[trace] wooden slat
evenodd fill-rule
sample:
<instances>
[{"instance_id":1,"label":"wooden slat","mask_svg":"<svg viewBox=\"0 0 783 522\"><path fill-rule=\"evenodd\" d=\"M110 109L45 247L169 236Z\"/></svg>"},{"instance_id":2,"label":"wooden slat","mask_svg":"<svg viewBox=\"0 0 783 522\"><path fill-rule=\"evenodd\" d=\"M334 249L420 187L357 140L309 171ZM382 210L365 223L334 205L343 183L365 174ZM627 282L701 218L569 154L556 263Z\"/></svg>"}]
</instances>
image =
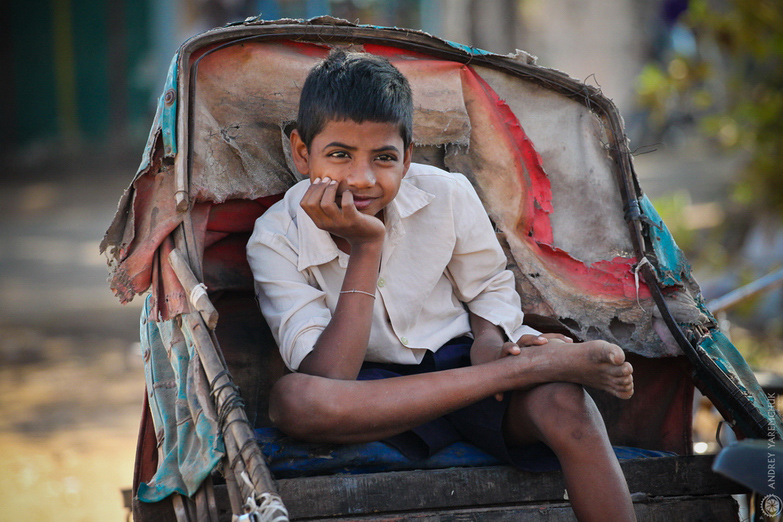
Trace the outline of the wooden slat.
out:
<instances>
[{"instance_id":1,"label":"wooden slat","mask_svg":"<svg viewBox=\"0 0 783 522\"><path fill-rule=\"evenodd\" d=\"M525 521L546 522L577 522L572 510L567 503L456 510L445 512L420 512L372 515L361 517L325 518L309 519L308 522L346 522L352 521L375 522L517 522ZM732 496L715 496L711 497L669 497L645 503L634 504L637 519L646 522L695 522L716 521L727 522L738 521L738 507Z\"/></svg>"},{"instance_id":2,"label":"wooden slat","mask_svg":"<svg viewBox=\"0 0 783 522\"><path fill-rule=\"evenodd\" d=\"M530 521L541 522L572 522L576 520L568 503L561 501L556 502L524 503L512 505L448 509L418 510L407 512L377 513L362 515L346 515L335 517L317 516L313 518L306 518L307 522L373 522L518 522ZM658 497L634 501L634 507L638 521L651 522L739 522L738 505L734 498L728 495L710 495L706 496ZM220 510L220 522L231 522L231 512L223 507L228 501L224 485L219 485L215 488ZM171 520L153 517L141 519L137 522L169 522ZM291 518L292 522L306 520L301 518Z\"/></svg>"},{"instance_id":3,"label":"wooden slat","mask_svg":"<svg viewBox=\"0 0 783 522\"><path fill-rule=\"evenodd\" d=\"M561 472L534 473L519 471L509 467L500 466L485 468L459 468L440 470L397 472L288 479L278 481L279 492L288 509L292 519L344 515L361 515L382 512L414 511L424 509L462 508L530 502L563 501L564 488ZM711 472L712 456L694 456L628 460L621 464L632 493L655 497L743 493L744 488Z\"/></svg>"}]
</instances>

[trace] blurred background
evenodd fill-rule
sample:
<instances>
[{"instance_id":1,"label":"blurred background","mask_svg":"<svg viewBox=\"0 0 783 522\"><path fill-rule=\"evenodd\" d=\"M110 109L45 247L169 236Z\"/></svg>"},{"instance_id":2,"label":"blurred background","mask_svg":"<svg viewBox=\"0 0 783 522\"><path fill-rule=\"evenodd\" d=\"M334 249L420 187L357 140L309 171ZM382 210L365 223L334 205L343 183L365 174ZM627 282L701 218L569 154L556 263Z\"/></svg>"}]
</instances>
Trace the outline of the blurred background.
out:
<instances>
[{"instance_id":1,"label":"blurred background","mask_svg":"<svg viewBox=\"0 0 783 522\"><path fill-rule=\"evenodd\" d=\"M778 0L34 0L4 3L1 25L3 80L0 84L0 509L0 521L38 518L65 521L122 521L127 515L120 490L130 488L144 377L137 352L140 299L121 307L106 285L106 266L97 249L122 193L137 168L171 56L186 38L207 29L251 16L305 18L327 14L361 23L409 27L498 53L523 49L538 57L538 64L560 70L601 89L623 113L639 179L687 255L708 301L781 268L783 255L783 5ZM735 343L759 372L783 372L783 294L777 285L724 311L719 317ZM700 450L714 450L714 430L708 417L696 416Z\"/></svg>"}]
</instances>

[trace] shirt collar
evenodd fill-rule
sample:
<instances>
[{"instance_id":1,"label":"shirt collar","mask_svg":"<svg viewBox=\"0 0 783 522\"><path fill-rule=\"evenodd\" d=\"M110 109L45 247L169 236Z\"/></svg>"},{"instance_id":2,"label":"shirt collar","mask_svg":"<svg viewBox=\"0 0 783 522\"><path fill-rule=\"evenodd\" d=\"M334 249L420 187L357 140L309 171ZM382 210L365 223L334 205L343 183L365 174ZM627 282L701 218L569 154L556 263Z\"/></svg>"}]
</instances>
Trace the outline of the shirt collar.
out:
<instances>
[{"instance_id":1,"label":"shirt collar","mask_svg":"<svg viewBox=\"0 0 783 522\"><path fill-rule=\"evenodd\" d=\"M328 232L319 229L298 203L301 197L296 197L297 206L296 215L298 233L299 253L297 267L301 272L308 268L324 264L338 258L341 265L347 264L347 256L339 250ZM405 234L405 229L402 220L412 215L429 204L436 196L420 188L403 178L398 194L385 209L385 217L387 232L387 241L396 244ZM306 180L300 183L305 186L300 191L302 197L310 180Z\"/></svg>"}]
</instances>

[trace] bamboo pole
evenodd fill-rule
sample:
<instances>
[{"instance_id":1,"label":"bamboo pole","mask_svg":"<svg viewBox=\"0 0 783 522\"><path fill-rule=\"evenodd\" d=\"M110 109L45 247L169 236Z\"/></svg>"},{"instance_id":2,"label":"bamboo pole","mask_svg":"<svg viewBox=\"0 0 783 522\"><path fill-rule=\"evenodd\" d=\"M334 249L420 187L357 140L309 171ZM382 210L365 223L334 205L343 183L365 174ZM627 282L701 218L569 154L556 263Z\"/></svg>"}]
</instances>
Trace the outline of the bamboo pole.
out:
<instances>
[{"instance_id":1,"label":"bamboo pole","mask_svg":"<svg viewBox=\"0 0 783 522\"><path fill-rule=\"evenodd\" d=\"M272 476L267 467L245 413L244 409L236 404L238 393L231 378L217 353L216 346L200 314L182 314L182 326L188 329L206 374L211 383L216 408L220 417L223 421L221 427L226 445L227 454L230 465L235 469L238 484L246 502L245 509L250 511L260 503L267 511L268 517L261 520L273 520L277 522L288 522L287 512L276 490Z\"/></svg>"},{"instance_id":2,"label":"bamboo pole","mask_svg":"<svg viewBox=\"0 0 783 522\"><path fill-rule=\"evenodd\" d=\"M174 248L169 255L169 261L174 271L188 295L189 300L193 308L199 312L210 330L214 330L217 324L218 318L218 313L214 306L211 302L206 292L206 287L201 283L198 280L178 248Z\"/></svg>"},{"instance_id":3,"label":"bamboo pole","mask_svg":"<svg viewBox=\"0 0 783 522\"><path fill-rule=\"evenodd\" d=\"M240 490L246 514L255 512L262 516L261 521L288 522L287 512L276 490L273 479L255 439L253 431L242 406L241 398L222 357L214 333L218 315L203 286L193 273L187 261L178 248L174 248L169 255L169 261L175 273L188 294L191 303L198 313L181 314L182 328L187 330L197 352L204 372L210 383L212 396L225 443L229 465L234 473L234 479Z\"/></svg>"},{"instance_id":4,"label":"bamboo pole","mask_svg":"<svg viewBox=\"0 0 783 522\"><path fill-rule=\"evenodd\" d=\"M244 503L241 490L235 474L231 472L230 464L227 457L224 456L223 461L224 470L223 474L225 478L230 504L232 513L239 513L242 511L242 507Z\"/></svg>"}]
</instances>

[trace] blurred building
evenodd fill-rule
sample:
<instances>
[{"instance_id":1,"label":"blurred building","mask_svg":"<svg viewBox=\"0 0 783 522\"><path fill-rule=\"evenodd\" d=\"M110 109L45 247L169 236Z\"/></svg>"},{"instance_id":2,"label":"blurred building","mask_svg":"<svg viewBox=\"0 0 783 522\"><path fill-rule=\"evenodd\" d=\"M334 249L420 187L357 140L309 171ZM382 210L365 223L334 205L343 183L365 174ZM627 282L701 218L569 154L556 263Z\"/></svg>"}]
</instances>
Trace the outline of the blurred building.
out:
<instances>
[{"instance_id":1,"label":"blurred building","mask_svg":"<svg viewBox=\"0 0 783 522\"><path fill-rule=\"evenodd\" d=\"M178 0L29 0L8 3L0 20L3 42L2 65L6 78L1 85L0 140L2 156L26 157L30 162L53 151L81 151L86 148L110 151L138 147L143 143L171 55L187 37L207 29L261 13L265 19L313 17L326 14L363 23L414 28L494 52L509 53L520 47L539 57L539 63L566 71L577 78L598 84L625 111L631 107L634 78L640 68L649 36L644 33L662 0L643 2L636 0Z\"/></svg>"},{"instance_id":2,"label":"blurred building","mask_svg":"<svg viewBox=\"0 0 783 522\"><path fill-rule=\"evenodd\" d=\"M133 126L148 125L149 87L145 67L152 40L150 23L152 2L88 0L31 0L23 2L8 2L3 9L5 15L0 17L2 45L2 69L5 77L1 84L0 142L4 152L19 151L36 145L53 144L63 147L76 147L83 141L108 144L125 138Z\"/></svg>"}]
</instances>

